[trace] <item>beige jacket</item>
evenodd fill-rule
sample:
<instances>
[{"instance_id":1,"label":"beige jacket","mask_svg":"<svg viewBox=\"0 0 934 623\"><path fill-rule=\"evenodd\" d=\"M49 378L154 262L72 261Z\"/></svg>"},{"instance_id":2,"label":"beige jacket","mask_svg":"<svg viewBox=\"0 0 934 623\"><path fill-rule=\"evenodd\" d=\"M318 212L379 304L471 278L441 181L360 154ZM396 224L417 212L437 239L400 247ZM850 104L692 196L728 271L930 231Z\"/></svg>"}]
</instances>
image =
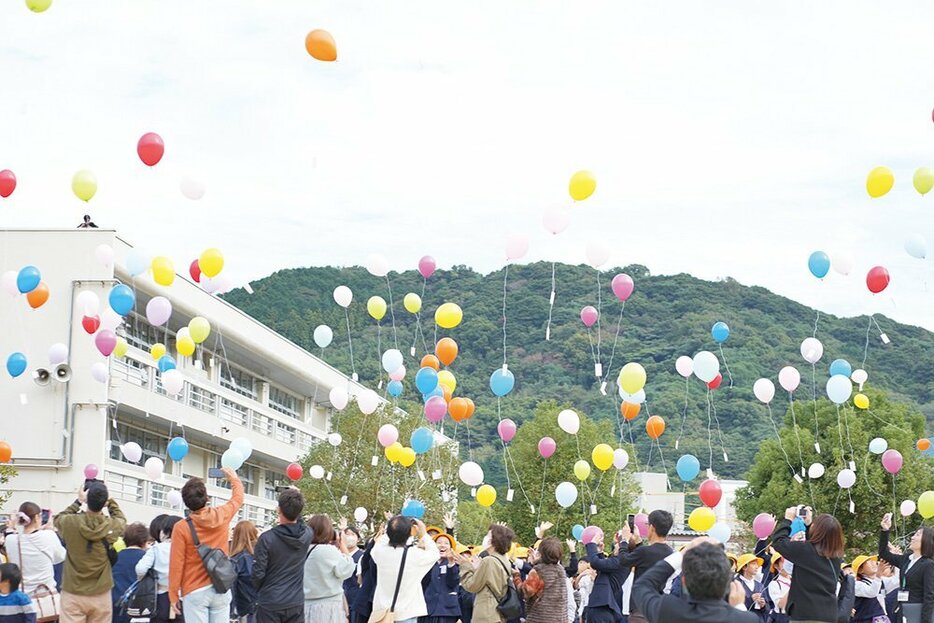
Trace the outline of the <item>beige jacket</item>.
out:
<instances>
[{"instance_id":1,"label":"beige jacket","mask_svg":"<svg viewBox=\"0 0 934 623\"><path fill-rule=\"evenodd\" d=\"M505 619L500 616L495 607L505 594L507 583L510 579L503 566L511 570L511 563L506 557L497 553L494 553L482 559L479 568L475 570L466 565L461 567L460 573L461 583L464 589L476 595L472 621L476 623L504 623Z\"/></svg>"}]
</instances>

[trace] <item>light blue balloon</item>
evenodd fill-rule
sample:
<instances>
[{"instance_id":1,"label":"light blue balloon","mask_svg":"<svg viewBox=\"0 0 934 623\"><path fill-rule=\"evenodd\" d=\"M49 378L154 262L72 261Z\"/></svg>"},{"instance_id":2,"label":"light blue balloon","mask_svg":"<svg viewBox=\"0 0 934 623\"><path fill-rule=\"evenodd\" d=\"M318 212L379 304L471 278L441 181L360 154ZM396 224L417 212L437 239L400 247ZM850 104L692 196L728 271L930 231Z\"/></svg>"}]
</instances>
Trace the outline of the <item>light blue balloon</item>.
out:
<instances>
[{"instance_id":1,"label":"light blue balloon","mask_svg":"<svg viewBox=\"0 0 934 623\"><path fill-rule=\"evenodd\" d=\"M834 375L827 381L826 388L826 392L830 400L836 404L843 404L849 399L852 393L852 382L848 376L840 375Z\"/></svg>"},{"instance_id":2,"label":"light blue balloon","mask_svg":"<svg viewBox=\"0 0 934 623\"><path fill-rule=\"evenodd\" d=\"M416 454L420 455L429 451L433 444L433 434L431 430L425 427L419 427L412 432L410 439L410 446Z\"/></svg>"},{"instance_id":3,"label":"light blue balloon","mask_svg":"<svg viewBox=\"0 0 934 623\"><path fill-rule=\"evenodd\" d=\"M388 393L392 396L396 397L400 396L403 392L403 385L401 381L392 380L388 383L387 388Z\"/></svg>"},{"instance_id":4,"label":"light blue balloon","mask_svg":"<svg viewBox=\"0 0 934 623\"><path fill-rule=\"evenodd\" d=\"M423 394L423 402L426 403L433 397L439 396L442 397L444 396L443 388L439 385L430 392L426 394Z\"/></svg>"},{"instance_id":5,"label":"light blue balloon","mask_svg":"<svg viewBox=\"0 0 934 623\"><path fill-rule=\"evenodd\" d=\"M157 364L159 371L164 373L169 370L176 369L177 365L175 360L169 355L164 355L158 360Z\"/></svg>"},{"instance_id":6,"label":"light blue balloon","mask_svg":"<svg viewBox=\"0 0 934 623\"><path fill-rule=\"evenodd\" d=\"M708 532L708 536L722 544L728 542L731 536L731 532L729 527L726 523L716 522Z\"/></svg>"},{"instance_id":7,"label":"light blue balloon","mask_svg":"<svg viewBox=\"0 0 934 623\"><path fill-rule=\"evenodd\" d=\"M183 437L176 437L171 439L167 446L167 453L172 460L177 462L183 460L189 451L189 444Z\"/></svg>"},{"instance_id":8,"label":"light blue balloon","mask_svg":"<svg viewBox=\"0 0 934 623\"><path fill-rule=\"evenodd\" d=\"M698 458L690 454L685 454L680 457L677 462L676 468L679 478L683 481L688 482L697 477L700 471L700 464Z\"/></svg>"},{"instance_id":9,"label":"light blue balloon","mask_svg":"<svg viewBox=\"0 0 934 623\"><path fill-rule=\"evenodd\" d=\"M428 394L434 390L438 385L438 374L433 368L427 367L422 367L416 374L415 379L415 383L418 390L423 394Z\"/></svg>"},{"instance_id":10,"label":"light blue balloon","mask_svg":"<svg viewBox=\"0 0 934 623\"><path fill-rule=\"evenodd\" d=\"M26 356L22 353L18 352L14 352L7 358L6 366L8 373L14 378L20 376L26 369L28 364Z\"/></svg>"},{"instance_id":11,"label":"light blue balloon","mask_svg":"<svg viewBox=\"0 0 934 623\"><path fill-rule=\"evenodd\" d=\"M830 364L829 373L831 376L838 375L842 375L849 378L852 373L852 367L850 363L843 359L836 359Z\"/></svg>"},{"instance_id":12,"label":"light blue balloon","mask_svg":"<svg viewBox=\"0 0 934 623\"><path fill-rule=\"evenodd\" d=\"M566 481L557 484L555 491L555 499L562 508L568 508L574 504L578 496L578 492L577 488L573 483Z\"/></svg>"},{"instance_id":13,"label":"light blue balloon","mask_svg":"<svg viewBox=\"0 0 934 623\"><path fill-rule=\"evenodd\" d=\"M572 527L571 533L574 539L580 541L585 527L579 524L577 524Z\"/></svg>"},{"instance_id":14,"label":"light blue balloon","mask_svg":"<svg viewBox=\"0 0 934 623\"><path fill-rule=\"evenodd\" d=\"M886 451L888 447L887 441L885 439L877 437L872 439L869 444L869 449L873 454L880 455Z\"/></svg>"},{"instance_id":15,"label":"light blue balloon","mask_svg":"<svg viewBox=\"0 0 934 623\"><path fill-rule=\"evenodd\" d=\"M931 443L931 446L927 449L921 452L922 455L928 457L934 457L934 437L928 439Z\"/></svg>"},{"instance_id":16,"label":"light blue balloon","mask_svg":"<svg viewBox=\"0 0 934 623\"><path fill-rule=\"evenodd\" d=\"M242 454L238 451L232 448L227 450L222 454L221 461L222 467L236 470L240 468L245 460Z\"/></svg>"},{"instance_id":17,"label":"light blue balloon","mask_svg":"<svg viewBox=\"0 0 934 623\"><path fill-rule=\"evenodd\" d=\"M29 265L21 269L18 274L16 282L19 293L26 294L36 289L41 281L41 275L39 270L35 266Z\"/></svg>"},{"instance_id":18,"label":"light blue balloon","mask_svg":"<svg viewBox=\"0 0 934 623\"><path fill-rule=\"evenodd\" d=\"M726 323L719 321L714 324L711 331L712 336L716 343L721 344L727 340L730 334L729 326Z\"/></svg>"},{"instance_id":19,"label":"light blue balloon","mask_svg":"<svg viewBox=\"0 0 934 623\"><path fill-rule=\"evenodd\" d=\"M144 273L150 268L151 260L146 254L136 249L130 249L128 252L126 262L127 270L132 277L140 275Z\"/></svg>"},{"instance_id":20,"label":"light blue balloon","mask_svg":"<svg viewBox=\"0 0 934 623\"><path fill-rule=\"evenodd\" d=\"M401 516L417 519L422 519L425 512L425 505L419 500L410 499L405 501L402 507Z\"/></svg>"},{"instance_id":21,"label":"light blue balloon","mask_svg":"<svg viewBox=\"0 0 934 623\"><path fill-rule=\"evenodd\" d=\"M510 393L514 387L515 382L515 378L512 372L508 369L504 371L502 368L499 368L492 373L490 380L490 387L493 394L499 397L502 397Z\"/></svg>"},{"instance_id":22,"label":"light blue balloon","mask_svg":"<svg viewBox=\"0 0 934 623\"><path fill-rule=\"evenodd\" d=\"M812 275L820 279L824 278L829 272L831 265L830 257L825 253L821 251L815 251L809 256L808 263L808 267Z\"/></svg>"},{"instance_id":23,"label":"light blue balloon","mask_svg":"<svg viewBox=\"0 0 934 623\"><path fill-rule=\"evenodd\" d=\"M109 304L114 311L121 316L125 316L132 311L135 301L135 296L132 290L127 286L123 284L118 284L111 289L109 296Z\"/></svg>"}]
</instances>

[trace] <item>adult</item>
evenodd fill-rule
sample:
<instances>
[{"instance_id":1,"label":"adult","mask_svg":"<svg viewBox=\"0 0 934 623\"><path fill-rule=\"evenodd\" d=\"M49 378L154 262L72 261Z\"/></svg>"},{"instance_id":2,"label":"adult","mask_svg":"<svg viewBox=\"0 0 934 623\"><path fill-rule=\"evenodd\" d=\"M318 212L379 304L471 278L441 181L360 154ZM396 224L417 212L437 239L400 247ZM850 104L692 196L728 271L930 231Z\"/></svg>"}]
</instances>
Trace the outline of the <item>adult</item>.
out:
<instances>
[{"instance_id":1,"label":"adult","mask_svg":"<svg viewBox=\"0 0 934 623\"><path fill-rule=\"evenodd\" d=\"M844 536L839 522L832 515L820 514L814 519L810 508L793 506L786 509L785 517L777 526L772 536L772 547L786 560L793 564L792 579L787 601L786 610L792 621L814 621L834 623L838 620L838 586L841 581L840 572L844 546ZM790 537L792 523L800 514L799 510L804 510L804 524L809 527L806 541L793 541Z\"/></svg>"},{"instance_id":2,"label":"adult","mask_svg":"<svg viewBox=\"0 0 934 623\"><path fill-rule=\"evenodd\" d=\"M511 564L506 555L510 550L515 535L512 530L503 525L493 524L483 542L487 556L481 559L467 559L463 557L457 558L460 567L462 587L475 595L472 619L475 623L496 623L504 621L497 610L498 603L505 595L507 588L507 582L511 581Z\"/></svg>"},{"instance_id":3,"label":"adult","mask_svg":"<svg viewBox=\"0 0 934 623\"><path fill-rule=\"evenodd\" d=\"M184 599L185 617L188 623L229 623L231 595L230 591L220 593L216 591L194 543L193 533L202 545L228 553L229 525L243 504L244 488L234 469L223 468L224 477L231 482L231 499L219 507L208 507L209 497L205 483L201 478L190 478L181 490L183 502L190 512L187 520L176 523L173 529L170 551L169 580L169 600L175 615L180 614L179 600Z\"/></svg>"},{"instance_id":4,"label":"adult","mask_svg":"<svg viewBox=\"0 0 934 623\"><path fill-rule=\"evenodd\" d=\"M370 621L380 621L388 611L394 612L397 623L404 623L428 615L421 583L422 579L439 559L438 549L434 542L427 534L425 524L419 520L415 520L415 543L411 546L407 546L413 527L411 518L396 515L388 521L385 536L379 538L372 550L371 557L377 568L377 579Z\"/></svg>"},{"instance_id":5,"label":"adult","mask_svg":"<svg viewBox=\"0 0 934 623\"><path fill-rule=\"evenodd\" d=\"M147 544L150 536L148 528L142 523L136 522L127 525L123 534L123 540L125 547L118 553L117 560L112 569L113 580L112 597L112 603L116 606L126 591L137 579L136 566L145 554ZM114 623L130 623L130 616L119 612L115 607L112 618Z\"/></svg>"},{"instance_id":6,"label":"adult","mask_svg":"<svg viewBox=\"0 0 934 623\"><path fill-rule=\"evenodd\" d=\"M168 595L170 558L172 534L174 527L183 518L175 515L161 514L152 520L149 527L149 535L154 543L144 554L134 569L139 580L151 569L156 571L157 595L156 610L150 617L150 623L168 623L170 616L170 605ZM174 618L175 623L182 623L184 617L180 614Z\"/></svg>"},{"instance_id":7,"label":"adult","mask_svg":"<svg viewBox=\"0 0 934 623\"><path fill-rule=\"evenodd\" d=\"M691 542L680 552L673 553L657 563L633 582L632 594L633 605L651 623L694 623L700 621L708 623L758 623L758 618L753 614L733 607L742 603L743 593L734 584L731 591L732 569L721 546L707 537L701 537ZM682 598L663 594L670 576L680 573L688 598ZM723 597L730 594L729 604Z\"/></svg>"},{"instance_id":8,"label":"adult","mask_svg":"<svg viewBox=\"0 0 934 623\"><path fill-rule=\"evenodd\" d=\"M765 560L753 554L744 554L738 557L736 565L738 569L736 577L744 591L745 595L744 606L748 612L753 612L758 617L761 623L765 623L770 610L765 597L766 590L762 582L756 579Z\"/></svg>"},{"instance_id":9,"label":"adult","mask_svg":"<svg viewBox=\"0 0 934 623\"><path fill-rule=\"evenodd\" d=\"M301 623L304 619L303 575L302 570L312 542L312 531L301 520L301 514L304 507L304 499L298 488L290 487L280 493L278 500L278 525L260 535L254 550L253 583L257 590L256 609L256 623Z\"/></svg>"},{"instance_id":10,"label":"adult","mask_svg":"<svg viewBox=\"0 0 934 623\"><path fill-rule=\"evenodd\" d=\"M33 502L24 502L20 507L12 522L17 531L6 536L6 545L9 561L19 565L23 577L21 590L31 596L38 590L55 592L54 565L62 563L66 556L66 550L53 529L51 516L44 524L42 520L42 512L38 505Z\"/></svg>"},{"instance_id":11,"label":"adult","mask_svg":"<svg viewBox=\"0 0 934 623\"><path fill-rule=\"evenodd\" d=\"M587 555L585 559L596 573L584 612L584 619L589 623L615 623L623 617L623 587L630 575L631 568L622 566L617 550L607 557L602 551L604 546L603 538L598 538L597 542L593 541L585 545ZM620 545L617 539L616 548Z\"/></svg>"},{"instance_id":12,"label":"adult","mask_svg":"<svg viewBox=\"0 0 934 623\"><path fill-rule=\"evenodd\" d=\"M648 545L641 545L642 539L639 533L633 534L627 522L620 533L620 540L623 545L628 541L628 552L621 546L619 556L621 568L633 568L633 581L636 581L659 561L664 559L672 553L672 549L667 543L667 536L673 524L673 517L668 511L660 510L655 510L648 514ZM637 605L630 603L629 623L645 623L646 619L639 610Z\"/></svg>"},{"instance_id":13,"label":"adult","mask_svg":"<svg viewBox=\"0 0 934 623\"><path fill-rule=\"evenodd\" d=\"M905 615L914 615L915 619L925 622L931 621L934 614L934 527L920 527L912 536L908 546L909 552L905 554L895 554L889 550L889 533L892 523L892 514L887 512L882 519L880 535L878 556L899 571L899 590L895 612L901 618L909 618ZM920 619L916 618L920 610Z\"/></svg>"},{"instance_id":14,"label":"adult","mask_svg":"<svg viewBox=\"0 0 934 623\"><path fill-rule=\"evenodd\" d=\"M364 552L358 547L361 535L358 529L353 526L348 526L346 519L342 518L339 525L345 546L355 565L352 575L343 582L343 591L348 610L347 615L347 620L351 623L355 621L354 605L356 600L357 595L361 587L359 572L359 564Z\"/></svg>"},{"instance_id":15,"label":"adult","mask_svg":"<svg viewBox=\"0 0 934 623\"><path fill-rule=\"evenodd\" d=\"M458 590L460 586L460 569L455 560L456 541L452 535L447 533L438 533L433 538L439 552L440 559L432 568L422 581L425 600L428 611L427 616L420 619L420 623L456 623L461 617L461 611L458 596Z\"/></svg>"},{"instance_id":16,"label":"adult","mask_svg":"<svg viewBox=\"0 0 934 623\"><path fill-rule=\"evenodd\" d=\"M237 580L232 589L232 604L234 612L239 623L256 623L256 613L257 592L253 582L254 553L259 534L255 525L252 521L242 520L235 525L232 536L230 553L232 561L237 571Z\"/></svg>"},{"instance_id":17,"label":"adult","mask_svg":"<svg viewBox=\"0 0 934 623\"><path fill-rule=\"evenodd\" d=\"M530 554L530 564L534 565L526 580L515 579L516 585L526 600L526 623L566 623L568 616L568 587L566 569L561 565L562 545L560 541L552 536L543 540L537 550Z\"/></svg>"},{"instance_id":18,"label":"adult","mask_svg":"<svg viewBox=\"0 0 934 623\"><path fill-rule=\"evenodd\" d=\"M343 532L336 532L328 515L319 514L309 518L308 525L313 534L310 553L304 563L304 619L306 623L342 623L347 620L344 608L343 583L354 574L355 565L343 540Z\"/></svg>"},{"instance_id":19,"label":"adult","mask_svg":"<svg viewBox=\"0 0 934 623\"><path fill-rule=\"evenodd\" d=\"M125 517L116 502L109 498L107 487L101 482L92 482L86 490L83 485L79 489L77 499L55 517L54 524L64 542L67 553L64 565L60 620L64 623L110 623L113 611L111 593L113 583L111 563L112 545L123 532L126 525ZM86 503L86 513L78 512ZM102 512L106 506L107 516Z\"/></svg>"}]
</instances>

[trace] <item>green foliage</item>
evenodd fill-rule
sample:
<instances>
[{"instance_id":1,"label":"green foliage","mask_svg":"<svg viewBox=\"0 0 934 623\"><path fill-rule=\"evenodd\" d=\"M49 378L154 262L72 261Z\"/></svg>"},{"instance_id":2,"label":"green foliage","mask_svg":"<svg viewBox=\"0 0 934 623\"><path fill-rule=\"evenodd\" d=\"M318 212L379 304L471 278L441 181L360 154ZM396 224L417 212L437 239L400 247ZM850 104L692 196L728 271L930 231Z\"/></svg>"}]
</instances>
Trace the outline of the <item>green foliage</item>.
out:
<instances>
[{"instance_id":1,"label":"green foliage","mask_svg":"<svg viewBox=\"0 0 934 623\"><path fill-rule=\"evenodd\" d=\"M6 485L8 482L18 474L16 468L10 465L0 465L0 486ZM6 490L0 490L0 506L6 503L12 495L12 491Z\"/></svg>"},{"instance_id":2,"label":"green foliage","mask_svg":"<svg viewBox=\"0 0 934 623\"><path fill-rule=\"evenodd\" d=\"M480 544L488 531L489 527L495 520L493 514L493 508L484 508L475 501L470 499L466 499L459 502L457 507L456 528L456 537L459 543L470 545Z\"/></svg>"}]
</instances>

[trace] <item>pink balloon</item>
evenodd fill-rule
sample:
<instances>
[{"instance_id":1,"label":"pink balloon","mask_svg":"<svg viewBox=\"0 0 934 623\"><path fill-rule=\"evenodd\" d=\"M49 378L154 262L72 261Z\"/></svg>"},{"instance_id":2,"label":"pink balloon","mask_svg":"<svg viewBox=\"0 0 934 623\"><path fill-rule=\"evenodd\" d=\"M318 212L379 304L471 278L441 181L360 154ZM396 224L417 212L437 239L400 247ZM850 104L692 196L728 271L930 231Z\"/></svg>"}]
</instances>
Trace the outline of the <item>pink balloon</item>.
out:
<instances>
[{"instance_id":1,"label":"pink balloon","mask_svg":"<svg viewBox=\"0 0 934 623\"><path fill-rule=\"evenodd\" d=\"M882 455L882 464L884 469L893 475L898 473L902 467L903 463L903 458L899 451L892 449L888 449Z\"/></svg>"},{"instance_id":2,"label":"pink balloon","mask_svg":"<svg viewBox=\"0 0 934 623\"><path fill-rule=\"evenodd\" d=\"M538 449L541 456L546 459L550 458L556 450L556 443L554 439L550 437L543 437L539 442Z\"/></svg>"},{"instance_id":3,"label":"pink balloon","mask_svg":"<svg viewBox=\"0 0 934 623\"><path fill-rule=\"evenodd\" d=\"M108 329L100 330L95 337L95 345L101 354L106 357L111 355L117 344L117 337L113 330Z\"/></svg>"},{"instance_id":4,"label":"pink balloon","mask_svg":"<svg viewBox=\"0 0 934 623\"><path fill-rule=\"evenodd\" d=\"M84 469L84 474L86 479L96 479L99 473L99 469L97 465L93 464L87 464Z\"/></svg>"},{"instance_id":5,"label":"pink balloon","mask_svg":"<svg viewBox=\"0 0 934 623\"><path fill-rule=\"evenodd\" d=\"M426 418L429 422L436 423L441 422L447 412L447 404L442 396L432 396L425 404L424 410Z\"/></svg>"},{"instance_id":6,"label":"pink balloon","mask_svg":"<svg viewBox=\"0 0 934 623\"><path fill-rule=\"evenodd\" d=\"M581 309L580 316L581 320L586 327L590 328L596 323L599 315L598 311L592 306L586 306Z\"/></svg>"},{"instance_id":7,"label":"pink balloon","mask_svg":"<svg viewBox=\"0 0 934 623\"><path fill-rule=\"evenodd\" d=\"M508 418L500 421L497 427L498 434L504 442L510 442L515 436L517 429L515 422Z\"/></svg>"},{"instance_id":8,"label":"pink balloon","mask_svg":"<svg viewBox=\"0 0 934 623\"><path fill-rule=\"evenodd\" d=\"M394 381L401 381L404 379L406 372L405 366L404 365L389 374L390 379Z\"/></svg>"},{"instance_id":9,"label":"pink balloon","mask_svg":"<svg viewBox=\"0 0 934 623\"><path fill-rule=\"evenodd\" d=\"M786 366L781 369L779 373L779 383L785 391L792 392L796 390L800 383L801 376L797 369L791 366Z\"/></svg>"},{"instance_id":10,"label":"pink balloon","mask_svg":"<svg viewBox=\"0 0 934 623\"><path fill-rule=\"evenodd\" d=\"M634 516L634 524L636 528L640 534L643 538L647 538L648 534L648 530L649 524L648 519L648 515L644 513L640 513Z\"/></svg>"},{"instance_id":11,"label":"pink balloon","mask_svg":"<svg viewBox=\"0 0 934 623\"><path fill-rule=\"evenodd\" d=\"M521 235L514 235L507 238L505 249L507 260L519 259L527 253L529 246L529 241L528 237Z\"/></svg>"},{"instance_id":12,"label":"pink balloon","mask_svg":"<svg viewBox=\"0 0 934 623\"><path fill-rule=\"evenodd\" d=\"M170 318L172 311L172 307L170 301L164 297L160 296L156 296L149 301L146 306L146 317L150 324L154 326L160 326L166 323Z\"/></svg>"},{"instance_id":13,"label":"pink balloon","mask_svg":"<svg viewBox=\"0 0 934 623\"><path fill-rule=\"evenodd\" d=\"M773 516L766 513L760 513L753 519L753 530L756 537L760 539L764 539L771 535L775 528L776 522Z\"/></svg>"},{"instance_id":14,"label":"pink balloon","mask_svg":"<svg viewBox=\"0 0 934 623\"><path fill-rule=\"evenodd\" d=\"M431 256L426 255L419 260L418 269L419 273L426 279L430 278L436 269L436 260Z\"/></svg>"},{"instance_id":15,"label":"pink balloon","mask_svg":"<svg viewBox=\"0 0 934 623\"><path fill-rule=\"evenodd\" d=\"M614 294L620 301L625 301L632 295L634 288L634 283L632 278L628 275L624 273L620 273L614 277L611 283L611 287Z\"/></svg>"},{"instance_id":16,"label":"pink balloon","mask_svg":"<svg viewBox=\"0 0 934 623\"><path fill-rule=\"evenodd\" d=\"M551 234L556 235L564 231L569 226L571 218L571 212L568 208L561 206L556 206L546 210L543 216L543 227Z\"/></svg>"},{"instance_id":17,"label":"pink balloon","mask_svg":"<svg viewBox=\"0 0 934 623\"><path fill-rule=\"evenodd\" d=\"M585 528L581 536L581 542L585 545L592 542L597 542L603 539L604 535L603 531L600 527L591 525Z\"/></svg>"},{"instance_id":18,"label":"pink balloon","mask_svg":"<svg viewBox=\"0 0 934 623\"><path fill-rule=\"evenodd\" d=\"M381 446L386 447L390 446L398 440L399 434L398 430L393 424L383 424L378 431L378 440Z\"/></svg>"}]
</instances>

